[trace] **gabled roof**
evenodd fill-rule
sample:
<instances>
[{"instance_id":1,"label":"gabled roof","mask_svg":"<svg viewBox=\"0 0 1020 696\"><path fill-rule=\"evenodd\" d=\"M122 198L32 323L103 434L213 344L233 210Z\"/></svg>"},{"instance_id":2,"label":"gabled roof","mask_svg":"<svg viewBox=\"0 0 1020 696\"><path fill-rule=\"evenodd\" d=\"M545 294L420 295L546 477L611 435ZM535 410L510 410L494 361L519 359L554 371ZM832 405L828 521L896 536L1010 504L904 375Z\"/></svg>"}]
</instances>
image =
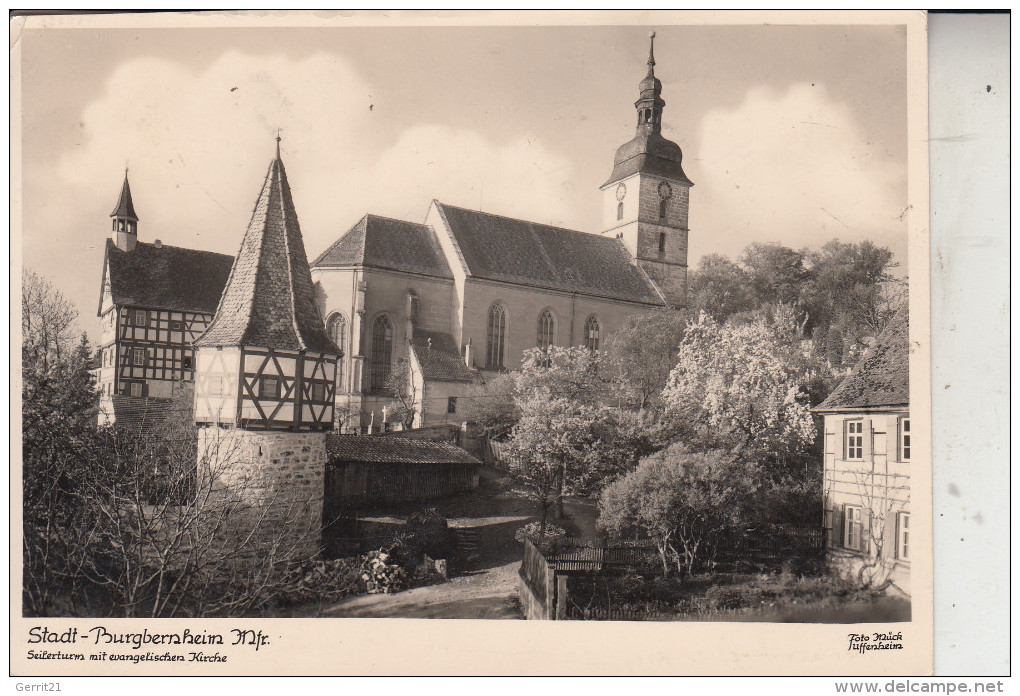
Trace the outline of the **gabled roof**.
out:
<instances>
[{"instance_id":1,"label":"gabled roof","mask_svg":"<svg viewBox=\"0 0 1020 696\"><path fill-rule=\"evenodd\" d=\"M441 464L446 463L479 464L480 462L466 451L454 445L446 443L414 438L367 435L351 435L329 434L326 438L326 449L330 464L346 462L398 464Z\"/></svg>"},{"instance_id":2,"label":"gabled roof","mask_svg":"<svg viewBox=\"0 0 1020 696\"><path fill-rule=\"evenodd\" d=\"M206 332L195 342L195 346L232 346L247 345L286 350L308 350L339 355L339 350L328 336L314 296L314 291L301 233L283 163L278 153L271 163L214 318Z\"/></svg>"},{"instance_id":3,"label":"gabled roof","mask_svg":"<svg viewBox=\"0 0 1020 696\"><path fill-rule=\"evenodd\" d=\"M661 306L663 300L621 242L617 239L451 206L434 201L461 250L470 275L475 277Z\"/></svg>"},{"instance_id":4,"label":"gabled roof","mask_svg":"<svg viewBox=\"0 0 1020 696\"><path fill-rule=\"evenodd\" d=\"M174 402L170 399L164 399L141 397L134 397L127 395L116 394L111 397L114 414L114 424L116 428L127 429L144 433L158 429L164 425L172 412Z\"/></svg>"},{"instance_id":5,"label":"gabled roof","mask_svg":"<svg viewBox=\"0 0 1020 696\"><path fill-rule=\"evenodd\" d=\"M117 305L127 305L195 312L214 313L230 272L234 257L223 254L164 245L159 246L141 242L130 252L119 249L109 238L106 247L106 265L105 272L110 283L112 302Z\"/></svg>"},{"instance_id":6,"label":"gabled roof","mask_svg":"<svg viewBox=\"0 0 1020 696\"><path fill-rule=\"evenodd\" d=\"M909 406L909 324L907 310L903 309L893 317L851 372L815 410L819 411L851 409L863 409L874 407Z\"/></svg>"},{"instance_id":7,"label":"gabled roof","mask_svg":"<svg viewBox=\"0 0 1020 696\"><path fill-rule=\"evenodd\" d=\"M349 266L360 266L410 272L452 279L452 274L434 233L428 226L370 214L365 216L313 262L312 267Z\"/></svg>"},{"instance_id":8,"label":"gabled roof","mask_svg":"<svg viewBox=\"0 0 1020 696\"><path fill-rule=\"evenodd\" d=\"M133 204L130 188L127 175L127 171L125 171L125 176L119 199L110 217L127 218L138 221Z\"/></svg>"},{"instance_id":9,"label":"gabled roof","mask_svg":"<svg viewBox=\"0 0 1020 696\"><path fill-rule=\"evenodd\" d=\"M476 374L467 367L458 350L453 337L448 334L415 329L411 345L414 355L422 369L423 376L426 381L443 381L472 382Z\"/></svg>"}]
</instances>

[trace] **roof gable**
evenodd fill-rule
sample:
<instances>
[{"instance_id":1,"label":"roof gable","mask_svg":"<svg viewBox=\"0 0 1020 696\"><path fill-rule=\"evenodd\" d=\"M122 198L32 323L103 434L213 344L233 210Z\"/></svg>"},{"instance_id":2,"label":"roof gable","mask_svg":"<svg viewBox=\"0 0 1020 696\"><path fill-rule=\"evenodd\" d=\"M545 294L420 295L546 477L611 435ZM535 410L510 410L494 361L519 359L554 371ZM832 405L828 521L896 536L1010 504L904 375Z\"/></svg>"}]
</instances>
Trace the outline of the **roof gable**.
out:
<instances>
[{"instance_id":1,"label":"roof gable","mask_svg":"<svg viewBox=\"0 0 1020 696\"><path fill-rule=\"evenodd\" d=\"M201 346L225 346L248 345L287 350L309 350L338 355L339 350L328 336L315 300L313 284L287 177L282 161L278 155L271 163L263 186L212 322L207 330L194 344Z\"/></svg>"},{"instance_id":2,"label":"roof gable","mask_svg":"<svg viewBox=\"0 0 1020 696\"><path fill-rule=\"evenodd\" d=\"M106 266L104 270L104 285L109 282L112 304L211 313L215 311L230 272L234 257L212 252L139 242L131 252L119 249L109 238L106 245Z\"/></svg>"},{"instance_id":3,"label":"roof gable","mask_svg":"<svg viewBox=\"0 0 1020 696\"><path fill-rule=\"evenodd\" d=\"M417 273L452 279L452 275L434 232L425 225L369 214L364 217L312 263L313 267L345 266L361 266Z\"/></svg>"},{"instance_id":4,"label":"roof gable","mask_svg":"<svg viewBox=\"0 0 1020 696\"><path fill-rule=\"evenodd\" d=\"M469 274L474 277L662 306L662 299L620 241L616 239L457 207L435 202L460 249Z\"/></svg>"},{"instance_id":5,"label":"roof gable","mask_svg":"<svg viewBox=\"0 0 1020 696\"><path fill-rule=\"evenodd\" d=\"M896 314L855 366L851 372L815 410L862 409L872 407L909 406L909 325L908 312L904 309Z\"/></svg>"}]
</instances>

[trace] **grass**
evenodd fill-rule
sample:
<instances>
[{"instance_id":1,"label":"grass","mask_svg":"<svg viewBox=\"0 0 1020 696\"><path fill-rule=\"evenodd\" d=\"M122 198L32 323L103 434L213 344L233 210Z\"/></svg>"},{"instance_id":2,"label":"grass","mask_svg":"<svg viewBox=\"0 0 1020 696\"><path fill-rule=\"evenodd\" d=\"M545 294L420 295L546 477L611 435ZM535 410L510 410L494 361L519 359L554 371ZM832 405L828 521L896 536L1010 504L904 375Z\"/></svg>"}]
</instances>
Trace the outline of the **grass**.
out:
<instances>
[{"instance_id":1,"label":"grass","mask_svg":"<svg viewBox=\"0 0 1020 696\"><path fill-rule=\"evenodd\" d=\"M693 615L744 610L777 610L808 606L821 607L849 603L874 601L883 595L878 591L859 588L849 581L834 575L804 576L786 572L767 574L709 573L682 578L643 577L633 574L576 579L570 586L571 601L579 608L598 608L662 614Z\"/></svg>"}]
</instances>

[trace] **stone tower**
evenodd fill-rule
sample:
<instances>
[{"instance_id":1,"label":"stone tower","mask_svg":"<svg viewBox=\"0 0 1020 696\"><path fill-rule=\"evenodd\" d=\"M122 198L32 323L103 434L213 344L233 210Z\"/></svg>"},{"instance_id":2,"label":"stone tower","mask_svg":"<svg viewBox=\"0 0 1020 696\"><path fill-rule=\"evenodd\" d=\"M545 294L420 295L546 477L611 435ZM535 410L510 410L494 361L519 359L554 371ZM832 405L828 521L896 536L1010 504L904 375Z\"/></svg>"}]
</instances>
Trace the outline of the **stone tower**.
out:
<instances>
[{"instance_id":1,"label":"stone tower","mask_svg":"<svg viewBox=\"0 0 1020 696\"><path fill-rule=\"evenodd\" d=\"M111 237L118 248L124 251L133 251L137 244L137 228L138 218L134 209L128 178L128 172L125 168L125 175L119 199L113 211L110 215L112 219Z\"/></svg>"},{"instance_id":2,"label":"stone tower","mask_svg":"<svg viewBox=\"0 0 1020 696\"><path fill-rule=\"evenodd\" d=\"M200 490L212 490L213 498L247 514L231 513L244 526L257 526L252 535L258 553L269 547L286 556L313 555L318 549L321 537L326 432L332 430L336 366L340 351L328 336L315 300L309 267L277 138L277 147L215 315L207 330L196 341L195 419L199 427L198 457Z\"/></svg>"},{"instance_id":3,"label":"stone tower","mask_svg":"<svg viewBox=\"0 0 1020 696\"><path fill-rule=\"evenodd\" d=\"M612 175L601 187L604 196L603 235L619 237L642 268L673 307L686 306L688 224L689 193L692 183L682 169L682 152L677 144L663 137L661 133L664 102L661 97L662 84L654 75L654 32L652 32L646 77L640 82L640 95L635 105L637 117L635 138L617 149Z\"/></svg>"}]
</instances>

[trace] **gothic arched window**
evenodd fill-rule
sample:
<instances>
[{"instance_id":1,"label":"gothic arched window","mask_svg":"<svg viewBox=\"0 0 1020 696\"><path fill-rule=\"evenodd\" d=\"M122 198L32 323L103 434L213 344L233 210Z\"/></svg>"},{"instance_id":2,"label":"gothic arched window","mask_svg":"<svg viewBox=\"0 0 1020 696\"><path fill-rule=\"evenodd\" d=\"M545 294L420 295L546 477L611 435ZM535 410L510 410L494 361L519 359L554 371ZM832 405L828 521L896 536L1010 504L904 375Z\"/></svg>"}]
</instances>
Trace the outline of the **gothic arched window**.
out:
<instances>
[{"instance_id":1,"label":"gothic arched window","mask_svg":"<svg viewBox=\"0 0 1020 696\"><path fill-rule=\"evenodd\" d=\"M554 337L554 326L555 322L551 309L547 308L542 310L538 319L537 342L538 347L543 350L547 350L553 345Z\"/></svg>"},{"instance_id":2,"label":"gothic arched window","mask_svg":"<svg viewBox=\"0 0 1020 696\"><path fill-rule=\"evenodd\" d=\"M586 320L584 332L584 345L588 350L595 351L599 349L600 331L600 325L597 317L593 315Z\"/></svg>"},{"instance_id":3,"label":"gothic arched window","mask_svg":"<svg viewBox=\"0 0 1020 696\"><path fill-rule=\"evenodd\" d=\"M490 369L504 369L505 336L506 328L506 311L500 303L495 303L489 308L487 326L486 361L486 367Z\"/></svg>"},{"instance_id":4,"label":"gothic arched window","mask_svg":"<svg viewBox=\"0 0 1020 696\"><path fill-rule=\"evenodd\" d=\"M341 356L337 363L336 374L336 383L341 390L343 389L343 356L345 352L345 340L347 324L346 318L341 312L336 312L330 316L326 323L327 333L340 350Z\"/></svg>"},{"instance_id":5,"label":"gothic arched window","mask_svg":"<svg viewBox=\"0 0 1020 696\"><path fill-rule=\"evenodd\" d=\"M384 314L378 316L373 323L371 351L370 386L371 391L384 391L391 369L392 335L392 326L388 317Z\"/></svg>"},{"instance_id":6,"label":"gothic arched window","mask_svg":"<svg viewBox=\"0 0 1020 696\"><path fill-rule=\"evenodd\" d=\"M659 219L666 219L667 215L668 198L662 198L659 203Z\"/></svg>"},{"instance_id":7,"label":"gothic arched window","mask_svg":"<svg viewBox=\"0 0 1020 696\"><path fill-rule=\"evenodd\" d=\"M345 351L345 338L347 322L346 318L341 312L336 312L331 315L327 321L327 333L342 353Z\"/></svg>"}]
</instances>

